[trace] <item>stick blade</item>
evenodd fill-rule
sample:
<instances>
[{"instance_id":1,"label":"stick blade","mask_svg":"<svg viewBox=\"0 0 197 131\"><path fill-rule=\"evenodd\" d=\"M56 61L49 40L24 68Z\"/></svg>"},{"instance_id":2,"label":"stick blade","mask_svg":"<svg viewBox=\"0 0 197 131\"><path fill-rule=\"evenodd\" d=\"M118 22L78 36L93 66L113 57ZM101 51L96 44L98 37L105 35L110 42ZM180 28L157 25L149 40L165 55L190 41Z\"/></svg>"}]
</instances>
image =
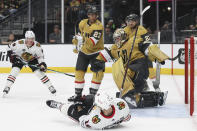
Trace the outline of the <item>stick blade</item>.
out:
<instances>
[{"instance_id":1,"label":"stick blade","mask_svg":"<svg viewBox=\"0 0 197 131\"><path fill-rule=\"evenodd\" d=\"M146 7L145 7L141 14L141 16L148 10L149 10L151 6L150 5Z\"/></svg>"}]
</instances>

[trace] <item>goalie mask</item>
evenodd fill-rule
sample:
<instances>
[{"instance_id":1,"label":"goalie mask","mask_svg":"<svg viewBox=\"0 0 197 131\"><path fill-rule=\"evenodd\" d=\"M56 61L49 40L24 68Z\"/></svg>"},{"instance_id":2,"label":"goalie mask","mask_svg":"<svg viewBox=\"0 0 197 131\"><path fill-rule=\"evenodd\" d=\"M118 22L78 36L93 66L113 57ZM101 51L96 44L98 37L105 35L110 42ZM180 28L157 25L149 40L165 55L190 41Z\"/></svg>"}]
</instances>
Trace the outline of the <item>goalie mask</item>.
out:
<instances>
[{"instance_id":1,"label":"goalie mask","mask_svg":"<svg viewBox=\"0 0 197 131\"><path fill-rule=\"evenodd\" d=\"M113 39L118 48L121 48L125 41L126 41L127 37L125 36L127 36L124 30L124 29L119 28L119 29L116 30L113 35Z\"/></svg>"},{"instance_id":2,"label":"goalie mask","mask_svg":"<svg viewBox=\"0 0 197 131\"><path fill-rule=\"evenodd\" d=\"M102 94L98 93L97 93L95 97L95 105L99 107L103 110L108 110L112 105L113 98L107 94L105 93Z\"/></svg>"}]
</instances>

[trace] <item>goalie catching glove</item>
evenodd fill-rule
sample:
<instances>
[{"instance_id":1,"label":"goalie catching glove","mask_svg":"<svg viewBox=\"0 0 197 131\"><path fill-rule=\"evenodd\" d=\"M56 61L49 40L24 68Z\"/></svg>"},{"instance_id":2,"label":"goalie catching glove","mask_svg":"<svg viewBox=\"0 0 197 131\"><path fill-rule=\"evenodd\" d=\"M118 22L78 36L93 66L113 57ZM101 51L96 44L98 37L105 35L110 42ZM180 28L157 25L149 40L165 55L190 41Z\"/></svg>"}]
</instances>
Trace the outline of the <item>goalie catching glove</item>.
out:
<instances>
[{"instance_id":1,"label":"goalie catching glove","mask_svg":"<svg viewBox=\"0 0 197 131\"><path fill-rule=\"evenodd\" d=\"M47 71L47 66L45 62L43 62L38 65L38 66L40 70L40 71L45 72Z\"/></svg>"}]
</instances>

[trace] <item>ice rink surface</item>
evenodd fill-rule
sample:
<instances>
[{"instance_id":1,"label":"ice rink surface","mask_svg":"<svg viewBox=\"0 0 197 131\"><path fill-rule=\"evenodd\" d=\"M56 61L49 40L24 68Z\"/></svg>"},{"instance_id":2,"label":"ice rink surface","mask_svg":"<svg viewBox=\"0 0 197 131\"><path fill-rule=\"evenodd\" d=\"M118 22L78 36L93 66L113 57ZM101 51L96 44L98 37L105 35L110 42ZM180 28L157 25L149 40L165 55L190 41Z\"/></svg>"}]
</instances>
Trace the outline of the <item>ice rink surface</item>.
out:
<instances>
[{"instance_id":1,"label":"ice rink surface","mask_svg":"<svg viewBox=\"0 0 197 131\"><path fill-rule=\"evenodd\" d=\"M62 114L57 110L48 108L45 103L47 99L52 99L57 100L63 102L70 96L74 95L74 78L60 74L56 74L50 73L47 74L51 80L58 92L56 96L51 96L48 89L46 88L34 74L25 73L23 74L19 74L8 96L5 98L0 97L0 131L71 131L88 130L82 128L75 122L68 118ZM160 86L162 91L168 91L168 95L166 105L162 107L151 108L141 109L137 109L131 110L131 114L132 118L129 122L123 124L119 127L109 130L132 131L169 131L173 130L180 131L197 131L197 117L189 117L189 106L184 104L184 76L177 76L161 75L161 82ZM114 96L117 89L113 80L111 74L105 74L104 79L100 88L100 92L104 91L108 92ZM2 91L4 87L8 74L0 74L0 94L2 97ZM86 83L84 93L87 94L91 79L92 74L86 74ZM149 86L151 83L149 80Z\"/></svg>"}]
</instances>

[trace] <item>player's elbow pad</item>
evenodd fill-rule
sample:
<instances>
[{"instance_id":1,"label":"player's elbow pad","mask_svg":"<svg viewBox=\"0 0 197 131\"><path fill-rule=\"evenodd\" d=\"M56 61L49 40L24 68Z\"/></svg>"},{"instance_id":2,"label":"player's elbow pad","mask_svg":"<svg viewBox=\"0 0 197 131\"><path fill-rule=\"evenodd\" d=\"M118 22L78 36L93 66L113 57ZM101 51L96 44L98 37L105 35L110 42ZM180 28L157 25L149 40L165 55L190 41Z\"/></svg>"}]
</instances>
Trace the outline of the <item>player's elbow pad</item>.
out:
<instances>
[{"instance_id":1,"label":"player's elbow pad","mask_svg":"<svg viewBox=\"0 0 197 131\"><path fill-rule=\"evenodd\" d=\"M73 45L77 45L78 44L78 40L76 39L72 39L72 41Z\"/></svg>"},{"instance_id":2,"label":"player's elbow pad","mask_svg":"<svg viewBox=\"0 0 197 131\"><path fill-rule=\"evenodd\" d=\"M10 56L14 53L13 52L12 50L8 50L7 53L8 57L12 57Z\"/></svg>"},{"instance_id":3,"label":"player's elbow pad","mask_svg":"<svg viewBox=\"0 0 197 131\"><path fill-rule=\"evenodd\" d=\"M148 48L152 43L153 42L147 42L145 43L140 43L138 47L140 51L146 55L147 55L146 52L146 51Z\"/></svg>"},{"instance_id":4,"label":"player's elbow pad","mask_svg":"<svg viewBox=\"0 0 197 131\"><path fill-rule=\"evenodd\" d=\"M152 61L156 61L160 62L160 63L165 61L165 60L169 58L165 53L160 50L156 44L149 46L145 52L145 54L147 54L149 59Z\"/></svg>"},{"instance_id":5,"label":"player's elbow pad","mask_svg":"<svg viewBox=\"0 0 197 131\"><path fill-rule=\"evenodd\" d=\"M111 53L110 50L108 50L105 46L104 50L101 51L100 54L104 60L106 62L110 62L114 60L114 58L113 58Z\"/></svg>"}]
</instances>

